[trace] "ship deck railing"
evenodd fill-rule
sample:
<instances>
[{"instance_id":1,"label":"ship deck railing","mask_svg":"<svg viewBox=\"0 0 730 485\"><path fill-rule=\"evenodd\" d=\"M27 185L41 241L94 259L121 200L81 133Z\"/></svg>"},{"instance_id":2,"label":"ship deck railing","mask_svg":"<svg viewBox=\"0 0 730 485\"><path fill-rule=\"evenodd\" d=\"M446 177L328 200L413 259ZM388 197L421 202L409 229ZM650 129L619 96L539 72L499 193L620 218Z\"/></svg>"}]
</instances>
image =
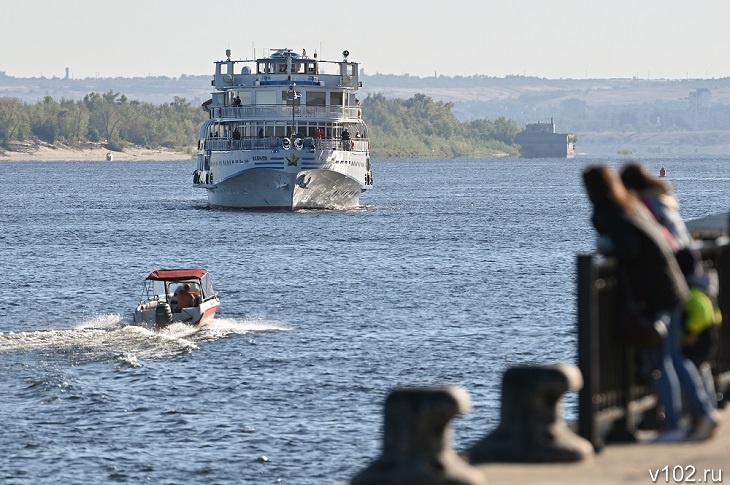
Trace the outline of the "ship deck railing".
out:
<instances>
[{"instance_id":1,"label":"ship deck railing","mask_svg":"<svg viewBox=\"0 0 730 485\"><path fill-rule=\"evenodd\" d=\"M246 106L219 106L211 109L212 117L222 119L256 120L277 119L306 118L316 118L330 120L334 119L339 120L351 120L360 119L361 115L361 108L358 106L350 107L330 105L323 106L271 105L248 105Z\"/></svg>"},{"instance_id":2,"label":"ship deck railing","mask_svg":"<svg viewBox=\"0 0 730 485\"><path fill-rule=\"evenodd\" d=\"M206 152L217 151L275 149L283 149L284 143L284 137L243 137L240 139L234 139L227 137L212 137L207 139L203 140L202 147ZM337 138L327 138L317 139L310 137L306 137L302 139L302 146L301 150L343 150L359 152L364 152L369 150L369 139L365 138L357 138L348 140L344 140ZM293 145L293 141L289 139L289 149L296 150Z\"/></svg>"}]
</instances>

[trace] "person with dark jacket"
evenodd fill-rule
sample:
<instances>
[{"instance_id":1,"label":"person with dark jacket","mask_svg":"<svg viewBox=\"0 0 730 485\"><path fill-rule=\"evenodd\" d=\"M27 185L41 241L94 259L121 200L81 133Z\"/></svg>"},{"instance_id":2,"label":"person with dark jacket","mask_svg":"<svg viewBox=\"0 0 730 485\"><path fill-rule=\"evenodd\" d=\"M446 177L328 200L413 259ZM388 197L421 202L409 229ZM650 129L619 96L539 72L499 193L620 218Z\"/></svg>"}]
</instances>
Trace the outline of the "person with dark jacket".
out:
<instances>
[{"instance_id":1,"label":"person with dark jacket","mask_svg":"<svg viewBox=\"0 0 730 485\"><path fill-rule=\"evenodd\" d=\"M666 228L665 236L674 247L675 252L683 248L691 247L693 243L691 235L679 214L679 204L669 184L649 173L645 166L637 162L627 162L620 170L621 180L626 188L634 192L639 199L649 210L657 221Z\"/></svg>"},{"instance_id":2,"label":"person with dark jacket","mask_svg":"<svg viewBox=\"0 0 730 485\"><path fill-rule=\"evenodd\" d=\"M718 298L712 295L717 292L717 271L704 269L701 262L701 256L691 235L679 213L679 203L670 186L666 181L652 175L644 165L631 160L622 166L620 173L621 179L627 189L634 192L642 203L646 206L657 221L664 229L663 235L669 242L675 252L675 257L689 287L690 296L684 307L681 345L683 352L696 366L700 375L713 407L717 407L716 392L709 362L717 351L718 332L721 319L717 306L712 302Z\"/></svg>"},{"instance_id":3,"label":"person with dark jacket","mask_svg":"<svg viewBox=\"0 0 730 485\"><path fill-rule=\"evenodd\" d=\"M616 170L606 166L594 166L585 168L582 175L585 188L593 207L592 223L599 235L598 251L618 259L619 270L624 272L632 295L640 310L654 321L660 320L666 325L667 335L662 344L648 351L648 356L655 370L652 374L654 387L665 413L664 432L658 436L657 441L676 441L686 439L701 440L709 438L719 424L719 415L713 407L695 367L681 352L680 340L683 305L689 297L689 289L670 246L662 234L660 226L646 207L624 187ZM680 424L682 413L682 395L686 396L694 422L689 434Z\"/></svg>"}]
</instances>

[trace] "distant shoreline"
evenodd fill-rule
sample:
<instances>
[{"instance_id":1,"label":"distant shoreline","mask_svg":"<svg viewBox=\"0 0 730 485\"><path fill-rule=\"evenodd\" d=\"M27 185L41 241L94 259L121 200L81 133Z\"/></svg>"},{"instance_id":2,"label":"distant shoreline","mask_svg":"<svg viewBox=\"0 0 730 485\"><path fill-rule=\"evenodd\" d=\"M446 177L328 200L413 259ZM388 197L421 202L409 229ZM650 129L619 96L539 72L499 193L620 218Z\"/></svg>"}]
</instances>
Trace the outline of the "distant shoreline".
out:
<instances>
[{"instance_id":1,"label":"distant shoreline","mask_svg":"<svg viewBox=\"0 0 730 485\"><path fill-rule=\"evenodd\" d=\"M172 150L160 147L153 149L138 147L125 148L123 152L112 151L98 144L90 144L80 147L72 147L59 144L55 145L35 143L27 143L25 144L12 146L13 150L5 150L0 148L0 161L27 161L31 162L44 161L107 161L107 153L111 153L113 161L156 161L179 160L194 160L190 153Z\"/></svg>"}]
</instances>

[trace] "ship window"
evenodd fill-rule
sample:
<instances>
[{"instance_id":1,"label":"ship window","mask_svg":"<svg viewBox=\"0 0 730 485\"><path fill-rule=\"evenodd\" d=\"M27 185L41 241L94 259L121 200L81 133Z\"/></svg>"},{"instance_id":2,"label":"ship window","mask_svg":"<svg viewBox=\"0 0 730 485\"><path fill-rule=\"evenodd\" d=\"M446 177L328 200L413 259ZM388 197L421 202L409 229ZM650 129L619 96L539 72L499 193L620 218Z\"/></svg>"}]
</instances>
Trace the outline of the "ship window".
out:
<instances>
[{"instance_id":1,"label":"ship window","mask_svg":"<svg viewBox=\"0 0 730 485\"><path fill-rule=\"evenodd\" d=\"M351 64L347 63L349 64L341 64L340 72L342 76L354 76L355 72L355 64Z\"/></svg>"},{"instance_id":2,"label":"ship window","mask_svg":"<svg viewBox=\"0 0 730 485\"><path fill-rule=\"evenodd\" d=\"M316 137L317 126L313 123L314 124L309 124L307 130L307 136L312 138Z\"/></svg>"},{"instance_id":3,"label":"ship window","mask_svg":"<svg viewBox=\"0 0 730 485\"><path fill-rule=\"evenodd\" d=\"M272 105L276 104L277 91L272 90L267 90L263 91L256 91L256 99L255 101L256 105Z\"/></svg>"},{"instance_id":4,"label":"ship window","mask_svg":"<svg viewBox=\"0 0 730 485\"><path fill-rule=\"evenodd\" d=\"M252 103L252 93L249 91L240 91L239 90L238 95L241 101L241 105L244 106L251 105Z\"/></svg>"},{"instance_id":5,"label":"ship window","mask_svg":"<svg viewBox=\"0 0 730 485\"><path fill-rule=\"evenodd\" d=\"M326 93L322 92L316 92L308 91L306 94L306 106L326 106Z\"/></svg>"},{"instance_id":6,"label":"ship window","mask_svg":"<svg viewBox=\"0 0 730 485\"><path fill-rule=\"evenodd\" d=\"M233 62L219 62L221 63L217 63L217 73L220 74L233 74Z\"/></svg>"},{"instance_id":7,"label":"ship window","mask_svg":"<svg viewBox=\"0 0 730 485\"><path fill-rule=\"evenodd\" d=\"M290 105L295 104L293 105L299 106L301 103L301 94L299 97L293 98L292 92L288 90L284 91L282 91L282 99L286 105Z\"/></svg>"},{"instance_id":8,"label":"ship window","mask_svg":"<svg viewBox=\"0 0 730 485\"><path fill-rule=\"evenodd\" d=\"M342 106L343 104L343 93L339 92L334 92L330 93L330 104L334 106Z\"/></svg>"}]
</instances>

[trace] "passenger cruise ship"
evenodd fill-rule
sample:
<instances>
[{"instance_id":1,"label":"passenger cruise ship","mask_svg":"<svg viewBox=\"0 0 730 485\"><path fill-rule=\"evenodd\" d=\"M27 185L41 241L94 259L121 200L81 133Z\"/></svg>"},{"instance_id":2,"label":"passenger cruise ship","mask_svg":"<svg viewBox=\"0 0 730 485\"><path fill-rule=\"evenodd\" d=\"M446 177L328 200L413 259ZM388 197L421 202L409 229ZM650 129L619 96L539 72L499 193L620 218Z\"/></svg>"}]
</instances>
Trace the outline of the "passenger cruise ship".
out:
<instances>
[{"instance_id":1,"label":"passenger cruise ship","mask_svg":"<svg viewBox=\"0 0 730 485\"><path fill-rule=\"evenodd\" d=\"M232 60L230 50L226 51L226 60L216 61L213 85L216 90L203 107L211 116L200 128L196 171L193 175L194 186L206 189L210 207L295 210L302 209L349 209L359 207L361 192L372 187L373 181L369 151L368 128L361 118L362 112L357 93L360 86L358 64L349 60L349 51L343 51L341 61L326 61L288 49L275 49L266 57L248 60Z\"/></svg>"}]
</instances>

